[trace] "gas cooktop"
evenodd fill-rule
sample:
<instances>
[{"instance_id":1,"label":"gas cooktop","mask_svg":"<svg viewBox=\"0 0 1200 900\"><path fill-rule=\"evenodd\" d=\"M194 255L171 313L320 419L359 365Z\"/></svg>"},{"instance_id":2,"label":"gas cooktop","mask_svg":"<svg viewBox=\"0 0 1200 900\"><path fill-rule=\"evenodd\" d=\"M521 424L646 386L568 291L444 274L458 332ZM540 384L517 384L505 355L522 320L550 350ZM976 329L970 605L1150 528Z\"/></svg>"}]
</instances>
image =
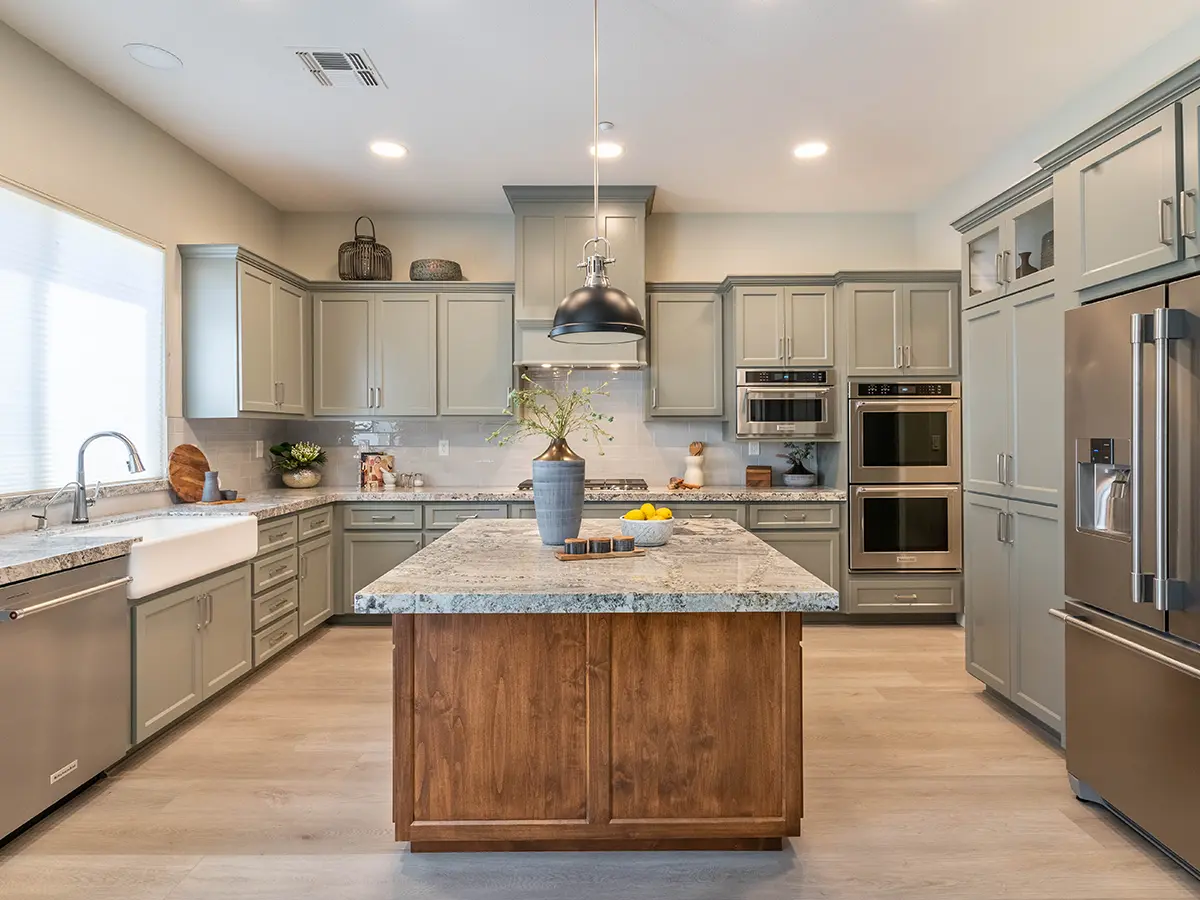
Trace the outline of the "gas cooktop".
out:
<instances>
[{"instance_id":1,"label":"gas cooktop","mask_svg":"<svg viewBox=\"0 0 1200 900\"><path fill-rule=\"evenodd\" d=\"M621 478L608 478L604 479L585 479L584 486L585 490L648 490L648 483L643 479ZM531 490L533 486L532 480L527 479L518 484L518 490Z\"/></svg>"}]
</instances>

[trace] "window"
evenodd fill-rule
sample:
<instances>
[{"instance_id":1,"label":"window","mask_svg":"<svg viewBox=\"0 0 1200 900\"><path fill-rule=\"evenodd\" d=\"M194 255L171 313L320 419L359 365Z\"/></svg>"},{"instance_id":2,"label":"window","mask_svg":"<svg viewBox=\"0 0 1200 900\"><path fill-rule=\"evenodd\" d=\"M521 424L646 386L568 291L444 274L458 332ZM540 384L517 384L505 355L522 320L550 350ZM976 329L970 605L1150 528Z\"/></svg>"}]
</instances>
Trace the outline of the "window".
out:
<instances>
[{"instance_id":1,"label":"window","mask_svg":"<svg viewBox=\"0 0 1200 900\"><path fill-rule=\"evenodd\" d=\"M0 186L0 384L0 494L55 489L75 478L76 451L88 434L111 429L128 435L139 449L147 471L138 478L162 478L165 453L164 386L164 255L161 249L12 189ZM124 448L117 441L99 440L87 452L88 481L130 481Z\"/></svg>"}]
</instances>

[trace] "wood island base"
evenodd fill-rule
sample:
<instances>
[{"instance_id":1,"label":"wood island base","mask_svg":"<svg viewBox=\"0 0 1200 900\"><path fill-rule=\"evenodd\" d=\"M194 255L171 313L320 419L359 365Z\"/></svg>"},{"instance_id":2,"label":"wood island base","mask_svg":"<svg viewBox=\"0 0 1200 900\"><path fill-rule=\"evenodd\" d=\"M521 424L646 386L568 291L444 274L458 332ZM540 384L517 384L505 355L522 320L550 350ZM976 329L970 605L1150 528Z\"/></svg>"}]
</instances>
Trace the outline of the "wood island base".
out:
<instances>
[{"instance_id":1,"label":"wood island base","mask_svg":"<svg viewBox=\"0 0 1200 900\"><path fill-rule=\"evenodd\" d=\"M785 837L800 834L802 813L802 678L801 613L499 614L394 615L394 812L396 840L409 841L413 852L525 850L780 850Z\"/></svg>"}]
</instances>

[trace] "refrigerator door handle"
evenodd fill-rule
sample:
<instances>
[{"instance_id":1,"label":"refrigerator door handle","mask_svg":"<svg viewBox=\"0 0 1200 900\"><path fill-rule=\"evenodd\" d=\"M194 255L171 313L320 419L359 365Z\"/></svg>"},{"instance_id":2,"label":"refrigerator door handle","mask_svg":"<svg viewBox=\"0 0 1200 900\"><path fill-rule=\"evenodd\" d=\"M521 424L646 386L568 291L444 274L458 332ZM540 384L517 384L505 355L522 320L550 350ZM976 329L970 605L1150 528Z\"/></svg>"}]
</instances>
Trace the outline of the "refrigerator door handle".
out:
<instances>
[{"instance_id":1,"label":"refrigerator door handle","mask_svg":"<svg viewBox=\"0 0 1200 900\"><path fill-rule=\"evenodd\" d=\"M1169 487L1169 370L1170 342L1184 337L1186 331L1185 310L1160 308L1154 311L1154 336L1156 363L1155 420L1155 558L1154 601L1157 611L1182 610L1185 604L1185 583L1170 577L1168 504L1170 496Z\"/></svg>"},{"instance_id":2,"label":"refrigerator door handle","mask_svg":"<svg viewBox=\"0 0 1200 900\"><path fill-rule=\"evenodd\" d=\"M1200 669L1190 666L1171 657L1098 627L1082 619L1057 608L1050 608L1048 611L1051 616L1060 620L1069 625L1152 659L1193 678L1200 679Z\"/></svg>"},{"instance_id":3,"label":"refrigerator door handle","mask_svg":"<svg viewBox=\"0 0 1200 900\"><path fill-rule=\"evenodd\" d=\"M1141 491L1144 453L1142 425L1144 412L1143 408L1144 382L1143 377L1144 345L1153 341L1153 315L1133 313L1131 317L1131 358L1132 408L1130 466L1128 481L1130 512L1131 558L1131 598L1133 603L1148 603L1153 601L1153 576L1142 571L1143 548L1142 543L1142 512Z\"/></svg>"}]
</instances>

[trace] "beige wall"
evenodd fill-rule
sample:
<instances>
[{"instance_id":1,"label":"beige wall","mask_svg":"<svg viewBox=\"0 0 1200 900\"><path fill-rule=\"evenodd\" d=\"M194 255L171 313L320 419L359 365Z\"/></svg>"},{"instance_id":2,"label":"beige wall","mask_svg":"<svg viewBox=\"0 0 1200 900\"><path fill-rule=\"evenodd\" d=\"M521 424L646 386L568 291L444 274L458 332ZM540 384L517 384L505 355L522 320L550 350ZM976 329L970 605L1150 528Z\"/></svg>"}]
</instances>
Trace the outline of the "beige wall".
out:
<instances>
[{"instance_id":1,"label":"beige wall","mask_svg":"<svg viewBox=\"0 0 1200 900\"><path fill-rule=\"evenodd\" d=\"M761 214L654 214L648 219L646 263L648 281L719 281L727 275L828 273L844 269L905 268L917 265L914 218L906 214L812 215ZM477 215L388 214L374 215L378 239L393 251L393 278L404 280L411 260L430 256L458 260L469 281L512 281L514 277L514 222L511 214ZM307 278L337 280L337 246L352 237L355 216L343 214L285 213L282 218L282 264Z\"/></svg>"},{"instance_id":2,"label":"beige wall","mask_svg":"<svg viewBox=\"0 0 1200 900\"><path fill-rule=\"evenodd\" d=\"M167 411L169 416L181 416L180 312L178 258L174 248L179 243L237 242L271 258L279 253L280 215L271 205L220 170L0 22L0 106L4 133L0 143L0 177L28 187L162 244L167 250Z\"/></svg>"},{"instance_id":3,"label":"beige wall","mask_svg":"<svg viewBox=\"0 0 1200 900\"><path fill-rule=\"evenodd\" d=\"M372 213L378 240L391 250L393 261L393 280L407 280L410 262L422 258L443 258L459 262L468 281L514 281L514 220L511 214L473 215ZM337 257L340 244L354 237L355 215L338 213L285 213L282 218L282 253L278 263L309 279L338 281ZM363 221L364 233L369 233L369 226Z\"/></svg>"}]
</instances>

